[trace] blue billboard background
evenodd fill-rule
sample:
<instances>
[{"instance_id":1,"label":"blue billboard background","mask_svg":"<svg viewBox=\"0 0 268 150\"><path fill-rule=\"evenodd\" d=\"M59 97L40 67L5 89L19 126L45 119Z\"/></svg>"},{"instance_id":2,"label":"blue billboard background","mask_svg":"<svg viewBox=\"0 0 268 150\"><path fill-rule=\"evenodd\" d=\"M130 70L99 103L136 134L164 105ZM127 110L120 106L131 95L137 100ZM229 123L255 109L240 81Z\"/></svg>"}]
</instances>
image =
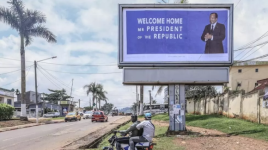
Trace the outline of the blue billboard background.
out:
<instances>
[{"instance_id":1,"label":"blue billboard background","mask_svg":"<svg viewBox=\"0 0 268 150\"><path fill-rule=\"evenodd\" d=\"M201 36L206 25L210 24L209 17L212 12L216 12L218 15L218 23L225 24L225 38L223 41L224 53L227 53L227 43L228 33L229 29L227 25L228 21L228 10L222 10L192 11L188 11L158 10L143 10L141 11L126 11L127 47L127 54L204 54L205 50L205 42L201 40ZM138 24L137 18L183 18L183 24ZM160 31L146 31L147 26L182 26L182 32ZM153 35L158 33L171 34L182 34L182 39L154 39ZM151 39L144 39L145 36L151 35ZM138 31L138 28L144 28L144 31ZM143 38L138 39L139 35Z\"/></svg>"}]
</instances>

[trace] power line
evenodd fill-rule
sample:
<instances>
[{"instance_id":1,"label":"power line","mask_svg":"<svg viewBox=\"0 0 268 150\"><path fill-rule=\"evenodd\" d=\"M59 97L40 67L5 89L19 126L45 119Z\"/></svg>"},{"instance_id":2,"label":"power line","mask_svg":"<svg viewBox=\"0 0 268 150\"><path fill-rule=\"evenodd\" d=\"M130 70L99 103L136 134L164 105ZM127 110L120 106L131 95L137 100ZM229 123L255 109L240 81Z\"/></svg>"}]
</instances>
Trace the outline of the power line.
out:
<instances>
[{"instance_id":1,"label":"power line","mask_svg":"<svg viewBox=\"0 0 268 150\"><path fill-rule=\"evenodd\" d=\"M238 63L251 61L257 59L264 58L268 56L268 54L266 54L264 55L250 59L248 60L235 62Z\"/></svg>"},{"instance_id":2,"label":"power line","mask_svg":"<svg viewBox=\"0 0 268 150\"><path fill-rule=\"evenodd\" d=\"M268 35L266 35L268 32L267 30L265 33L255 40L243 46L242 47L242 48L247 47L255 43Z\"/></svg>"},{"instance_id":3,"label":"power line","mask_svg":"<svg viewBox=\"0 0 268 150\"><path fill-rule=\"evenodd\" d=\"M49 71L64 73L73 74L110 74L121 73L123 72L113 72L99 73L80 73L66 72L58 71L46 69L43 69Z\"/></svg>"},{"instance_id":4,"label":"power line","mask_svg":"<svg viewBox=\"0 0 268 150\"><path fill-rule=\"evenodd\" d=\"M21 78L13 82L3 85L2 86L2 87L8 85L12 84L16 82L21 81ZM26 74L26 78L28 76L29 72L33 65L31 66L30 67Z\"/></svg>"},{"instance_id":5,"label":"power line","mask_svg":"<svg viewBox=\"0 0 268 150\"><path fill-rule=\"evenodd\" d=\"M53 84L58 88L63 89L61 88L66 89L67 92L68 88L70 89L71 88L67 86L66 85L66 83L65 85L63 81L60 82L58 81L59 79L52 75L48 72L46 70L46 73L51 77L46 76L44 72L42 70L43 75ZM62 86L55 82L54 81L54 80L59 82L61 84L65 86L66 88L67 87L67 89L62 87ZM39 65L38 65L41 69L45 71L45 69L44 69ZM79 96L75 94L74 93L75 96L80 97L82 96ZM40 71L41 71L39 68L37 69Z\"/></svg>"},{"instance_id":6,"label":"power line","mask_svg":"<svg viewBox=\"0 0 268 150\"><path fill-rule=\"evenodd\" d=\"M22 60L10 58L0 57L0 59L4 59L11 60L20 61ZM32 61L24 61L27 62L34 62Z\"/></svg>"},{"instance_id":7,"label":"power line","mask_svg":"<svg viewBox=\"0 0 268 150\"><path fill-rule=\"evenodd\" d=\"M239 59L240 60L242 60L244 57L246 58L252 54L259 50L267 44L265 44L263 45L258 49L257 48L254 52L253 50L253 53L252 53L246 57L245 56L250 52L249 50L244 56Z\"/></svg>"},{"instance_id":8,"label":"power line","mask_svg":"<svg viewBox=\"0 0 268 150\"><path fill-rule=\"evenodd\" d=\"M252 46L247 47L234 50L235 52L238 51L245 50L251 48L257 47L263 45L263 44L267 44L268 42L268 41L265 41L265 42Z\"/></svg>"},{"instance_id":9,"label":"power line","mask_svg":"<svg viewBox=\"0 0 268 150\"><path fill-rule=\"evenodd\" d=\"M247 46L251 46L251 45L265 37L265 36L268 32L268 31L263 34L263 35L252 42L246 45ZM242 56L242 58L247 54L255 48L253 46L246 54ZM241 55L244 51L240 51L242 52L240 53L236 56L234 57L236 58ZM245 46L244 45L244 47L245 47ZM240 58L240 60L241 60L241 59Z\"/></svg>"},{"instance_id":10,"label":"power line","mask_svg":"<svg viewBox=\"0 0 268 150\"><path fill-rule=\"evenodd\" d=\"M91 64L86 65L88 64L83 65L75 64L60 64L54 63L40 62L41 63L53 65L57 65L70 66L117 66L117 64L92 64L90 65Z\"/></svg>"},{"instance_id":11,"label":"power line","mask_svg":"<svg viewBox=\"0 0 268 150\"><path fill-rule=\"evenodd\" d=\"M114 64L87 64L83 65L75 64L60 64L54 63L42 62L38 62L40 63L52 65L56 65L71 66L117 66L117 64L112 63ZM10 58L8 58L0 57L0 59L5 59L10 60L21 61L21 60ZM34 62L32 61L25 61L28 62Z\"/></svg>"},{"instance_id":12,"label":"power line","mask_svg":"<svg viewBox=\"0 0 268 150\"><path fill-rule=\"evenodd\" d=\"M4 66L0 66L0 68L19 68L21 67L16 67Z\"/></svg>"},{"instance_id":13,"label":"power line","mask_svg":"<svg viewBox=\"0 0 268 150\"><path fill-rule=\"evenodd\" d=\"M42 69L53 78L60 83L66 87L70 89L70 87L68 87L65 83L54 76L44 69L39 65L38 66Z\"/></svg>"},{"instance_id":14,"label":"power line","mask_svg":"<svg viewBox=\"0 0 268 150\"><path fill-rule=\"evenodd\" d=\"M21 69L17 69L19 70L10 71L12 72L1 73L0 75L8 74L11 73L19 71L21 71ZM32 67L30 66L34 66L32 65L27 67L26 68Z\"/></svg>"},{"instance_id":15,"label":"power line","mask_svg":"<svg viewBox=\"0 0 268 150\"><path fill-rule=\"evenodd\" d=\"M49 79L39 68L36 69L50 82L56 87L60 89L62 88L56 84Z\"/></svg>"}]
</instances>

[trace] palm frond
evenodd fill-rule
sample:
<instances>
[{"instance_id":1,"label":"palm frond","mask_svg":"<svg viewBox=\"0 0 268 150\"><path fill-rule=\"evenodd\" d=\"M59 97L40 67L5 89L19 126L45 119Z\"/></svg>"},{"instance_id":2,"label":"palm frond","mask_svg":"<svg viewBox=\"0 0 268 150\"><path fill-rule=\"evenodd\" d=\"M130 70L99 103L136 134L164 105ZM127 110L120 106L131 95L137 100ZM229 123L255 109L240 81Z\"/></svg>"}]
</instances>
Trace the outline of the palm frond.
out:
<instances>
[{"instance_id":1,"label":"palm frond","mask_svg":"<svg viewBox=\"0 0 268 150\"><path fill-rule=\"evenodd\" d=\"M16 14L17 14L17 16L21 19L19 20L23 20L24 16L23 17L24 13L24 6L22 1L20 0L11 0L6 3L12 4L11 5L10 10Z\"/></svg>"},{"instance_id":2,"label":"palm frond","mask_svg":"<svg viewBox=\"0 0 268 150\"><path fill-rule=\"evenodd\" d=\"M11 26L14 29L18 31L19 31L20 27L18 19L14 13L10 10L6 8L0 7L0 21L2 21L7 24Z\"/></svg>"},{"instance_id":3,"label":"palm frond","mask_svg":"<svg viewBox=\"0 0 268 150\"><path fill-rule=\"evenodd\" d=\"M23 25L24 25L26 29L28 29L32 28L35 24L39 24L44 23L46 22L46 18L45 15L40 12L35 10L31 10L27 9L25 13L24 22L23 20Z\"/></svg>"},{"instance_id":4,"label":"palm frond","mask_svg":"<svg viewBox=\"0 0 268 150\"><path fill-rule=\"evenodd\" d=\"M159 87L155 96L160 95L162 92L164 88L164 86L162 85L160 86Z\"/></svg>"},{"instance_id":5,"label":"palm frond","mask_svg":"<svg viewBox=\"0 0 268 150\"><path fill-rule=\"evenodd\" d=\"M25 36L25 46L27 46L31 44L33 40L30 36Z\"/></svg>"},{"instance_id":6,"label":"palm frond","mask_svg":"<svg viewBox=\"0 0 268 150\"><path fill-rule=\"evenodd\" d=\"M55 42L53 43L57 42L56 37L53 33L48 30L48 29L41 25L38 25L28 30L27 34L32 35L30 36L41 37L45 39L49 42Z\"/></svg>"}]
</instances>

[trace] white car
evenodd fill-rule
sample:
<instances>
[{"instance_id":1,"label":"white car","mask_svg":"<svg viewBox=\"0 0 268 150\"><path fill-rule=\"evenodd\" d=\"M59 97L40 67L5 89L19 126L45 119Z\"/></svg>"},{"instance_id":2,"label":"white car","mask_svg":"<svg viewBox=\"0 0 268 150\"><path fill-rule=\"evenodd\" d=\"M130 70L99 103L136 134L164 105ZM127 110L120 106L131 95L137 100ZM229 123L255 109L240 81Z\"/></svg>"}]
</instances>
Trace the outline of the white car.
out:
<instances>
[{"instance_id":1,"label":"white car","mask_svg":"<svg viewBox=\"0 0 268 150\"><path fill-rule=\"evenodd\" d=\"M91 119L92 117L93 111L86 111L83 116L83 119Z\"/></svg>"},{"instance_id":2,"label":"white car","mask_svg":"<svg viewBox=\"0 0 268 150\"><path fill-rule=\"evenodd\" d=\"M43 115L43 117L50 117L54 118L55 117L59 117L60 115L60 113L58 112L48 112L48 113Z\"/></svg>"}]
</instances>

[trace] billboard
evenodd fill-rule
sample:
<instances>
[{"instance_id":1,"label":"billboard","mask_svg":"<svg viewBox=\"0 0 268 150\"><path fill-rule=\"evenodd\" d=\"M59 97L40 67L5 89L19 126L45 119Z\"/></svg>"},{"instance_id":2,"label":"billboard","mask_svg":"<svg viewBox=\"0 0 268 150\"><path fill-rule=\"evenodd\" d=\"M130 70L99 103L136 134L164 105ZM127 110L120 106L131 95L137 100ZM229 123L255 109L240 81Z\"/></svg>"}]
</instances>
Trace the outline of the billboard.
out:
<instances>
[{"instance_id":1,"label":"billboard","mask_svg":"<svg viewBox=\"0 0 268 150\"><path fill-rule=\"evenodd\" d=\"M231 4L183 4L173 5L160 4L152 5L148 4L144 5L135 5L119 4L119 67L138 66L230 66L232 63L232 44L233 5Z\"/></svg>"}]
</instances>

